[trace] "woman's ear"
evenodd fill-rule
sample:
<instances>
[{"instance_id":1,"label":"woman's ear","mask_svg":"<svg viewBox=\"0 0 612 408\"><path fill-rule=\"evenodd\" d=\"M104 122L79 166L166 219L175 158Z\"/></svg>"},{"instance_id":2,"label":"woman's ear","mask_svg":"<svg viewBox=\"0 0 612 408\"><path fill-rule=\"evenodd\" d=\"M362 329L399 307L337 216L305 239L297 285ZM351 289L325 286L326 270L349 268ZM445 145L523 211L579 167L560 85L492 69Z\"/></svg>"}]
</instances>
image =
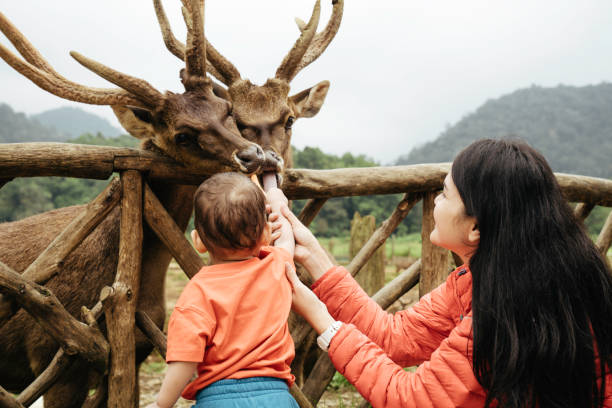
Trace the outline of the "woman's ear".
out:
<instances>
[{"instance_id":1,"label":"woman's ear","mask_svg":"<svg viewBox=\"0 0 612 408\"><path fill-rule=\"evenodd\" d=\"M191 237L195 248L198 252L203 253L207 252L207 248L206 247L202 241L197 231L195 229L191 231Z\"/></svg>"},{"instance_id":2,"label":"woman's ear","mask_svg":"<svg viewBox=\"0 0 612 408\"><path fill-rule=\"evenodd\" d=\"M471 244L476 245L479 243L480 237L480 233L477 222L475 220L470 231L468 234L468 240Z\"/></svg>"}]
</instances>

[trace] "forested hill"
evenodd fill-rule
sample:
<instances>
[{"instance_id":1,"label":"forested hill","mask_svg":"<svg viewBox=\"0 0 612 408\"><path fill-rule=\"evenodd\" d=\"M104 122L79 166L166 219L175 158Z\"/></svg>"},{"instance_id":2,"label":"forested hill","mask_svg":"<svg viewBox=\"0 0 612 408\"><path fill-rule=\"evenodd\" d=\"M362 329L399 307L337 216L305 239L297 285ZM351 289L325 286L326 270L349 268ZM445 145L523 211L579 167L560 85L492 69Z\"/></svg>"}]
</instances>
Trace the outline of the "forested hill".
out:
<instances>
[{"instance_id":1,"label":"forested hill","mask_svg":"<svg viewBox=\"0 0 612 408\"><path fill-rule=\"evenodd\" d=\"M64 141L68 139L68 135L57 130L46 126L35 120L28 118L25 114L16 112L8 105L0 103L0 143L18 143L38 141Z\"/></svg>"},{"instance_id":2,"label":"forested hill","mask_svg":"<svg viewBox=\"0 0 612 408\"><path fill-rule=\"evenodd\" d=\"M107 137L115 137L125 132L113 126L105 119L77 108L67 107L52 109L35 115L27 116L23 113L15 112L8 104L0 103L0 143L15 143L41 141L56 142L76 138L86 133L93 134L99 133Z\"/></svg>"},{"instance_id":3,"label":"forested hill","mask_svg":"<svg viewBox=\"0 0 612 408\"><path fill-rule=\"evenodd\" d=\"M612 178L612 84L604 83L597 85L580 87L560 86L553 88L546 88L535 86L517 91L494 100L489 100L473 113L466 116L456 124L445 131L435 140L415 149L397 160L396 164L408 164L451 161L458 151L473 141L482 138L498 138L513 135L524 140L544 154L554 171L608 178Z\"/></svg>"},{"instance_id":4,"label":"forested hill","mask_svg":"<svg viewBox=\"0 0 612 408\"><path fill-rule=\"evenodd\" d=\"M44 125L56 129L61 132L68 134L70 138L76 138L86 133L96 134L100 133L107 137L115 137L126 132L121 129L114 127L105 119L99 116L74 107L62 107L53 109L31 116L31 118L38 121Z\"/></svg>"}]
</instances>

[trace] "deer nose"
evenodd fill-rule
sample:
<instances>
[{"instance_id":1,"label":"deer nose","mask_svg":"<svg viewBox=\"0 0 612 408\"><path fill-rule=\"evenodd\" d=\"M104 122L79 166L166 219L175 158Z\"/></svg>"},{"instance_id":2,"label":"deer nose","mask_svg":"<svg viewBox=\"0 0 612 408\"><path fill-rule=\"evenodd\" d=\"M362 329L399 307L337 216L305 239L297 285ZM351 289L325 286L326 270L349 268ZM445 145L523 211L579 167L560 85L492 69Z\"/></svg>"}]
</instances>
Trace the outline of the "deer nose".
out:
<instances>
[{"instance_id":1,"label":"deer nose","mask_svg":"<svg viewBox=\"0 0 612 408\"><path fill-rule=\"evenodd\" d=\"M236 154L237 159L240 165L245 168L247 173L253 173L259 170L264 161L264 154L263 149L259 146L255 144L251 144L251 145Z\"/></svg>"},{"instance_id":2,"label":"deer nose","mask_svg":"<svg viewBox=\"0 0 612 408\"><path fill-rule=\"evenodd\" d=\"M265 150L265 160L263 165L264 171L282 172L284 164L283 160L277 153L272 150Z\"/></svg>"}]
</instances>

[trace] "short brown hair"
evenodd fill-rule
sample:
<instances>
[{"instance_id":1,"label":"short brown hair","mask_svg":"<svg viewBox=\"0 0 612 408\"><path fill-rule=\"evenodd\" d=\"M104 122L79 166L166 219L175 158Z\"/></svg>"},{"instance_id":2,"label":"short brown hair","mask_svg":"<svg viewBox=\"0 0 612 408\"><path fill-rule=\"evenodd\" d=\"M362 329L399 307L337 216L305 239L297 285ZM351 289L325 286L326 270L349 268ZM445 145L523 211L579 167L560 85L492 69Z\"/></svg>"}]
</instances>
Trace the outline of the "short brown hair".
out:
<instances>
[{"instance_id":1,"label":"short brown hair","mask_svg":"<svg viewBox=\"0 0 612 408\"><path fill-rule=\"evenodd\" d=\"M265 210L266 199L262 190L247 177L239 173L219 173L209 178L199 186L194 195L195 227L200 237L209 250L216 248L223 249L244 249L253 248L260 240L267 222Z\"/></svg>"}]
</instances>

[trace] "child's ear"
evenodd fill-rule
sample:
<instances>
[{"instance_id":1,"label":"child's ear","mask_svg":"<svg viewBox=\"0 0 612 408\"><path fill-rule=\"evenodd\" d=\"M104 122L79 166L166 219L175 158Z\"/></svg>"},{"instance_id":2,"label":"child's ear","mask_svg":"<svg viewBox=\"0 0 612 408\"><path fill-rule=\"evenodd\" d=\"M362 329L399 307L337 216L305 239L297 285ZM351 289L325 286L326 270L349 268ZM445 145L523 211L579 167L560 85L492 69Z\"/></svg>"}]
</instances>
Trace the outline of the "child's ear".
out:
<instances>
[{"instance_id":1,"label":"child's ear","mask_svg":"<svg viewBox=\"0 0 612 408\"><path fill-rule=\"evenodd\" d=\"M203 253L207 252L207 248L206 247L200 238L199 234L198 233L195 229L191 231L191 237L195 248L198 252Z\"/></svg>"}]
</instances>

